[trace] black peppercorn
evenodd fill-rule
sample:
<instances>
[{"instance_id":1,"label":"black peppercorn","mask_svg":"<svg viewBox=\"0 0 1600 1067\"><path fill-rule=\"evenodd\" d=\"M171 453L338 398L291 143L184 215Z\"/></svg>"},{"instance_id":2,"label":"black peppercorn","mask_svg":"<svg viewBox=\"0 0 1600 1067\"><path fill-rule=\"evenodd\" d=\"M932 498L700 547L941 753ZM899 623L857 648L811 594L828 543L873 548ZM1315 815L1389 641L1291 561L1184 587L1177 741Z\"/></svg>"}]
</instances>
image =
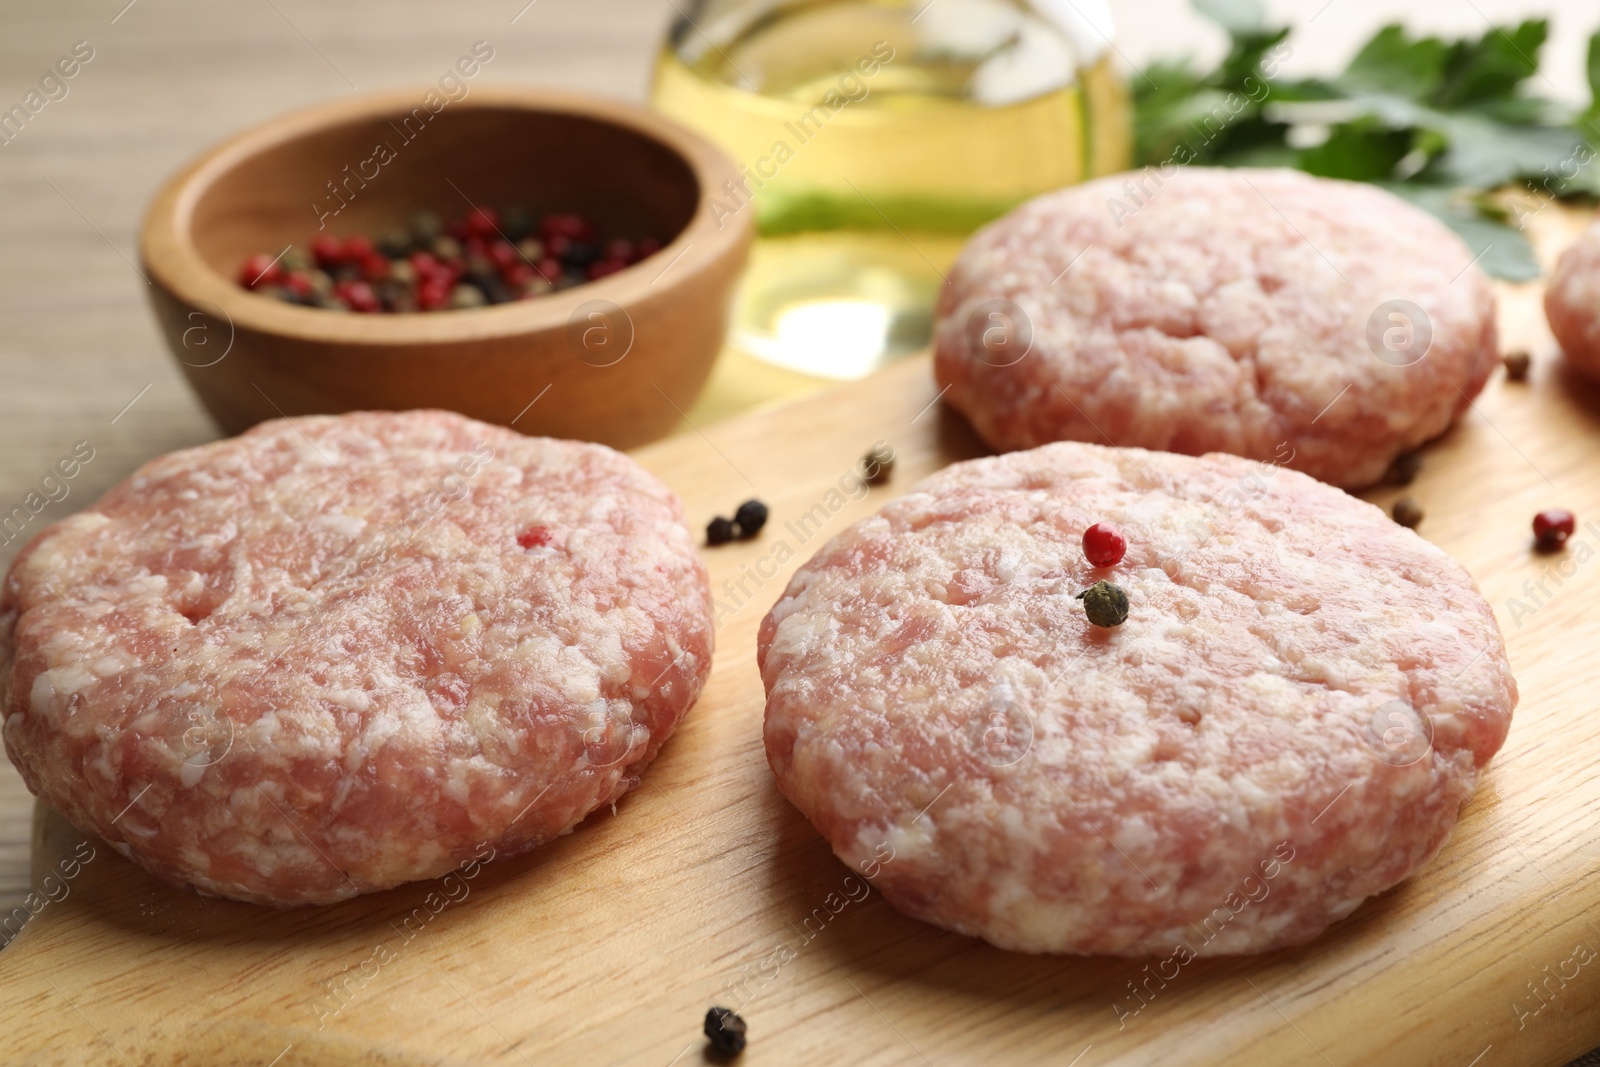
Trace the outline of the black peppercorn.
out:
<instances>
[{"instance_id":1,"label":"black peppercorn","mask_svg":"<svg viewBox=\"0 0 1600 1067\"><path fill-rule=\"evenodd\" d=\"M706 529L707 544L712 546L724 544L733 540L735 536L734 523L725 517L719 516L709 522Z\"/></svg>"},{"instance_id":2,"label":"black peppercorn","mask_svg":"<svg viewBox=\"0 0 1600 1067\"><path fill-rule=\"evenodd\" d=\"M864 479L871 485L877 485L889 480L895 460L894 450L884 442L877 442L862 459Z\"/></svg>"},{"instance_id":3,"label":"black peppercorn","mask_svg":"<svg viewBox=\"0 0 1600 1067\"><path fill-rule=\"evenodd\" d=\"M1414 498L1407 496L1401 498L1395 502L1392 508L1392 517L1395 522L1405 527L1414 529L1419 525L1424 516L1421 506Z\"/></svg>"},{"instance_id":4,"label":"black peppercorn","mask_svg":"<svg viewBox=\"0 0 1600 1067\"><path fill-rule=\"evenodd\" d=\"M724 1055L737 1055L745 1048L747 1041L747 1026L744 1020L730 1009L714 1006L707 1011L703 1027L704 1033L714 1050Z\"/></svg>"},{"instance_id":5,"label":"black peppercorn","mask_svg":"<svg viewBox=\"0 0 1600 1067\"><path fill-rule=\"evenodd\" d=\"M501 232L506 239L514 243L524 239L534 231L535 219L532 213L524 204L509 204L502 210L500 224Z\"/></svg>"},{"instance_id":6,"label":"black peppercorn","mask_svg":"<svg viewBox=\"0 0 1600 1067\"><path fill-rule=\"evenodd\" d=\"M1118 626L1126 620L1129 610L1129 603L1125 592L1118 586L1103 579L1077 595L1077 599L1083 600L1085 611L1089 621L1096 626L1107 628Z\"/></svg>"},{"instance_id":7,"label":"black peppercorn","mask_svg":"<svg viewBox=\"0 0 1600 1067\"><path fill-rule=\"evenodd\" d=\"M413 246L412 235L407 229L397 227L384 232L377 241L377 249L385 256L391 259L398 259L409 254Z\"/></svg>"},{"instance_id":8,"label":"black peppercorn","mask_svg":"<svg viewBox=\"0 0 1600 1067\"><path fill-rule=\"evenodd\" d=\"M411 216L409 228L411 238L415 245L424 247L430 244L441 235L443 228L443 222L438 215L429 211L420 211Z\"/></svg>"},{"instance_id":9,"label":"black peppercorn","mask_svg":"<svg viewBox=\"0 0 1600 1067\"><path fill-rule=\"evenodd\" d=\"M757 500L748 500L739 506L734 517L734 522L738 528L738 536L742 539L749 539L755 537L766 523L768 516L768 506Z\"/></svg>"},{"instance_id":10,"label":"black peppercorn","mask_svg":"<svg viewBox=\"0 0 1600 1067\"><path fill-rule=\"evenodd\" d=\"M1531 364L1531 358L1529 352L1518 350L1505 355L1503 359L1507 380L1515 382L1522 382L1527 380Z\"/></svg>"}]
</instances>

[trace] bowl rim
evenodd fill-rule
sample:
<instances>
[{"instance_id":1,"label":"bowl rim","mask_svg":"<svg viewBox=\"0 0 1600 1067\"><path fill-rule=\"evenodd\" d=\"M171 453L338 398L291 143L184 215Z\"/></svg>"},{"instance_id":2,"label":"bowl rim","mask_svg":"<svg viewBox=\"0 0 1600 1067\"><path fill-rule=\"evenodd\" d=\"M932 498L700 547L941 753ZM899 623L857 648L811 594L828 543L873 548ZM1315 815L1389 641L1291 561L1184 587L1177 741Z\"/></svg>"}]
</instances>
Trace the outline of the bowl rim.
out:
<instances>
[{"instance_id":1,"label":"bowl rim","mask_svg":"<svg viewBox=\"0 0 1600 1067\"><path fill-rule=\"evenodd\" d=\"M722 226L705 207L729 180L737 184L741 175L732 159L702 136L645 106L594 94L529 86L482 86L452 107L571 114L611 124L654 141L681 158L698 184L696 208L684 228L657 252L614 274L534 299L460 311L358 314L294 305L245 289L207 263L190 237L195 206L217 178L250 156L327 128L411 108L431 90L432 85L369 93L297 109L243 130L201 153L164 182L147 209L140 230L140 259L150 279L180 301L209 315L208 306L221 312L231 326L302 340L382 347L449 344L520 336L566 327L584 304L604 300L625 309L648 296L667 293L744 248L754 236L753 212L739 211Z\"/></svg>"}]
</instances>

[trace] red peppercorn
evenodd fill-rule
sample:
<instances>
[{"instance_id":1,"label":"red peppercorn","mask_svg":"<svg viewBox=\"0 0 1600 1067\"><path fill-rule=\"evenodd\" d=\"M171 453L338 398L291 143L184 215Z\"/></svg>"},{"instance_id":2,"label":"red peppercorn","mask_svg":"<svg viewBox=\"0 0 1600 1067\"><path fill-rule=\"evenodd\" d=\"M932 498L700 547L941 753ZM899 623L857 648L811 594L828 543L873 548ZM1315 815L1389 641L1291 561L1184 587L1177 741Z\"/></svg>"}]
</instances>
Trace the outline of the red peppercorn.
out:
<instances>
[{"instance_id":1,"label":"red peppercorn","mask_svg":"<svg viewBox=\"0 0 1600 1067\"><path fill-rule=\"evenodd\" d=\"M1126 540L1116 527L1107 523L1096 523L1085 531L1082 542L1085 555L1091 564L1096 567L1111 567L1123 560L1126 550Z\"/></svg>"},{"instance_id":2,"label":"red peppercorn","mask_svg":"<svg viewBox=\"0 0 1600 1067\"><path fill-rule=\"evenodd\" d=\"M619 238L607 242L604 249L604 258L619 260L629 263L634 261L636 251L633 242Z\"/></svg>"},{"instance_id":3,"label":"red peppercorn","mask_svg":"<svg viewBox=\"0 0 1600 1067\"><path fill-rule=\"evenodd\" d=\"M565 258L569 253L574 243L574 239L564 234L557 233L550 236L546 241L546 250L549 255L560 258Z\"/></svg>"},{"instance_id":4,"label":"red peppercorn","mask_svg":"<svg viewBox=\"0 0 1600 1067\"><path fill-rule=\"evenodd\" d=\"M420 282L417 291L417 302L419 310L430 311L442 309L449 305L452 283L447 280L439 278L431 278Z\"/></svg>"},{"instance_id":5,"label":"red peppercorn","mask_svg":"<svg viewBox=\"0 0 1600 1067\"><path fill-rule=\"evenodd\" d=\"M282 279L283 273L280 266L271 255L257 254L246 259L240 270L239 279L240 284L250 289L277 284Z\"/></svg>"},{"instance_id":6,"label":"red peppercorn","mask_svg":"<svg viewBox=\"0 0 1600 1067\"><path fill-rule=\"evenodd\" d=\"M514 290L519 292L538 275L535 268L520 260L507 268L502 273L502 278Z\"/></svg>"},{"instance_id":7,"label":"red peppercorn","mask_svg":"<svg viewBox=\"0 0 1600 1067\"><path fill-rule=\"evenodd\" d=\"M337 239L329 235L323 235L314 239L311 246L312 255L318 266L325 270L338 265L344 262L344 244Z\"/></svg>"},{"instance_id":8,"label":"red peppercorn","mask_svg":"<svg viewBox=\"0 0 1600 1067\"><path fill-rule=\"evenodd\" d=\"M302 299L310 297L314 290L314 286L308 273L296 271L286 275L283 283L286 288L297 297Z\"/></svg>"},{"instance_id":9,"label":"red peppercorn","mask_svg":"<svg viewBox=\"0 0 1600 1067\"><path fill-rule=\"evenodd\" d=\"M545 256L535 266L536 271L547 281L553 284L561 279L563 275L563 268L559 260L553 256Z\"/></svg>"},{"instance_id":10,"label":"red peppercorn","mask_svg":"<svg viewBox=\"0 0 1600 1067\"><path fill-rule=\"evenodd\" d=\"M495 266L503 272L514 264L522 262L522 257L514 245L507 241L500 240L488 245L488 257Z\"/></svg>"},{"instance_id":11,"label":"red peppercorn","mask_svg":"<svg viewBox=\"0 0 1600 1067\"><path fill-rule=\"evenodd\" d=\"M343 260L350 263L361 264L366 257L375 253L374 243L368 237L360 235L350 236L344 243L343 250Z\"/></svg>"},{"instance_id":12,"label":"red peppercorn","mask_svg":"<svg viewBox=\"0 0 1600 1067\"><path fill-rule=\"evenodd\" d=\"M380 253L376 252L371 252L360 259L361 272L366 280L375 282L385 280L390 276L391 268L389 259Z\"/></svg>"},{"instance_id":13,"label":"red peppercorn","mask_svg":"<svg viewBox=\"0 0 1600 1067\"><path fill-rule=\"evenodd\" d=\"M518 535L517 542L519 546L525 549L530 549L548 544L552 538L550 531L542 526L532 526Z\"/></svg>"},{"instance_id":14,"label":"red peppercorn","mask_svg":"<svg viewBox=\"0 0 1600 1067\"><path fill-rule=\"evenodd\" d=\"M373 313L381 310L381 303L371 285L363 281L350 281L336 284L335 295L341 299L354 311L361 313Z\"/></svg>"},{"instance_id":15,"label":"red peppercorn","mask_svg":"<svg viewBox=\"0 0 1600 1067\"><path fill-rule=\"evenodd\" d=\"M467 215L466 222L466 231L469 236L486 239L498 236L499 228L499 217L497 212L489 208L476 208Z\"/></svg>"},{"instance_id":16,"label":"red peppercorn","mask_svg":"<svg viewBox=\"0 0 1600 1067\"><path fill-rule=\"evenodd\" d=\"M1553 551L1561 548L1576 530L1575 517L1571 511L1564 509L1548 509L1538 513L1534 518L1532 525L1537 547L1543 551Z\"/></svg>"},{"instance_id":17,"label":"red peppercorn","mask_svg":"<svg viewBox=\"0 0 1600 1067\"><path fill-rule=\"evenodd\" d=\"M555 213L544 217L541 223L541 234L547 242L553 237L562 236L570 241L587 242L594 238L594 228L589 222L579 215L571 213Z\"/></svg>"},{"instance_id":18,"label":"red peppercorn","mask_svg":"<svg viewBox=\"0 0 1600 1067\"><path fill-rule=\"evenodd\" d=\"M603 259L590 265L587 270L587 275L590 280L598 279L625 269L629 264L623 259Z\"/></svg>"}]
</instances>

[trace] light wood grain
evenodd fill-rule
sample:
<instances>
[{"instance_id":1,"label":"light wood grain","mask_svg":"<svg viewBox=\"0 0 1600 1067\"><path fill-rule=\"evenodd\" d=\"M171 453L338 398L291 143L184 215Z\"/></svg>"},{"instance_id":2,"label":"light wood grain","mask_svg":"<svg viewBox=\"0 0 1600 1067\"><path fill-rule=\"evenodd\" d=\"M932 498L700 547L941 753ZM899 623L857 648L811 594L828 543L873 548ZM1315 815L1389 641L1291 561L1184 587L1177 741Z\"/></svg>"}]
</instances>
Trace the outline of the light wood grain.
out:
<instances>
[{"instance_id":1,"label":"light wood grain","mask_svg":"<svg viewBox=\"0 0 1600 1067\"><path fill-rule=\"evenodd\" d=\"M774 517L761 540L706 552L724 615L709 689L636 793L559 843L526 857L489 864L409 941L403 923L440 885L414 885L326 909L282 912L204 899L159 885L103 847L7 951L0 995L10 1010L9 1046L49 1062L158 1062L181 1053L219 1063L321 1063L630 1063L699 1062L698 1020L710 1003L738 1001L753 1030L745 1063L971 1063L1192 1064L1379 1063L1464 1066L1488 1048L1499 1063L1556 1064L1592 1045L1600 1023L1600 966L1584 966L1538 1014L1528 987L1600 937L1588 916L1600 902L1592 842L1600 826L1599 720L1594 715L1600 564L1574 545L1563 558L1532 554L1526 522L1536 509L1558 503L1600 520L1600 482L1593 473L1600 428L1600 390L1565 376L1542 334L1535 287L1503 291L1506 336L1539 353L1531 384L1495 380L1467 418L1432 448L1412 492L1428 511L1421 531L1465 563L1499 613L1524 697L1508 740L1437 861L1306 948L1249 959L1193 962L1124 1027L1113 1009L1142 962L1016 956L899 916L875 894L848 906L810 938L801 923L842 887L847 872L774 788L760 748L762 693L754 662L755 626L794 566L823 540L924 474L978 450L963 424L937 403L925 359L824 396L687 434L636 453L680 492L695 523L754 494L771 503ZM892 485L840 506L822 530L803 539L788 522L820 503L873 440L890 440L900 456ZM35 878L55 868L81 837L48 814L40 819ZM1526 581L1584 557L1530 616L1513 607ZM761 963L786 944L795 957L774 972ZM1565 234L1574 220L1552 212L1540 224ZM1578 537L1600 549L1600 521ZM783 541L795 560L769 567ZM330 1000L329 981L343 981L347 995Z\"/></svg>"}]
</instances>

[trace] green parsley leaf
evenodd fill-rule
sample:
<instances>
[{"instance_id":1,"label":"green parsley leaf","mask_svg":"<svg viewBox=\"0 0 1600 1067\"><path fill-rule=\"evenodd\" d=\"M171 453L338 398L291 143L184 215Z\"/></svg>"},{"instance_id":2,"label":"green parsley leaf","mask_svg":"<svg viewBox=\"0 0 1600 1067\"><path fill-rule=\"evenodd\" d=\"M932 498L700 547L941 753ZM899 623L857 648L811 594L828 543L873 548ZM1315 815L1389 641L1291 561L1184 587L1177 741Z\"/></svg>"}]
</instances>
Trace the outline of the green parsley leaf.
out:
<instances>
[{"instance_id":1,"label":"green parsley leaf","mask_svg":"<svg viewBox=\"0 0 1600 1067\"><path fill-rule=\"evenodd\" d=\"M1201 163L1230 166L1288 165L1322 176L1379 183L1438 216L1466 239L1490 274L1520 280L1538 275L1527 241L1485 193L1521 181L1542 197L1600 196L1600 32L1590 38L1586 70L1593 101L1585 112L1576 115L1529 90L1549 28L1545 19L1529 19L1456 40L1412 35L1402 24L1383 25L1354 55L1343 72L1329 79L1284 79L1276 70L1288 29L1269 25L1260 0L1191 0L1196 9L1228 31L1231 43L1226 58L1211 72L1196 71L1189 62L1158 62L1134 83L1136 164Z\"/></svg>"}]
</instances>

